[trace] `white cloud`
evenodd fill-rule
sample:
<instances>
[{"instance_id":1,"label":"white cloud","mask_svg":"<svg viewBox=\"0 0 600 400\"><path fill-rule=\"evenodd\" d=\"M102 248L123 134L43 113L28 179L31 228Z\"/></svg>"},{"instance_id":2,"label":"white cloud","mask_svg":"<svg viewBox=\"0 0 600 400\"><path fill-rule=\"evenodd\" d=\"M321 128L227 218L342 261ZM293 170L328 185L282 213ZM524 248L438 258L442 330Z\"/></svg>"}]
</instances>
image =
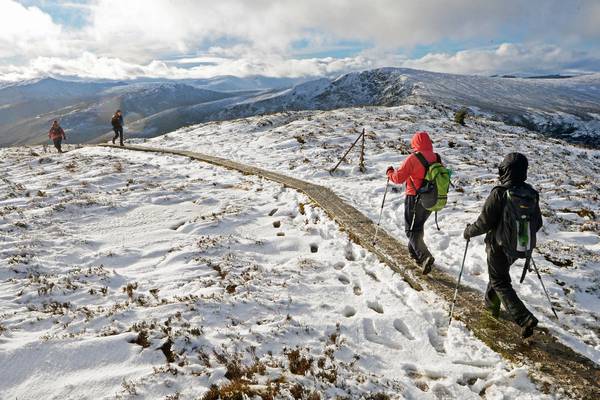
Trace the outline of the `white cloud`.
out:
<instances>
[{"instance_id":1,"label":"white cloud","mask_svg":"<svg viewBox=\"0 0 600 400\"><path fill-rule=\"evenodd\" d=\"M15 1L9 0L0 0L0 60L3 58L15 58L20 55L27 54L34 54L38 55L47 54L65 54L61 46L63 42L63 34L61 26L55 24L49 16L36 7L25 7Z\"/></svg>"},{"instance_id":2,"label":"white cloud","mask_svg":"<svg viewBox=\"0 0 600 400\"><path fill-rule=\"evenodd\" d=\"M180 64L155 60L145 64L130 63L117 58L99 57L91 53L85 53L76 58L38 57L25 66L0 66L0 80L14 81L19 80L32 79L40 76L57 75L85 78L112 79L130 79L138 77L166 78L171 79L206 78L221 75L250 76L259 75L278 77L295 77L318 76L337 74L349 71L370 68L383 65L361 56L344 58L286 59L278 56L243 58L223 58L209 57L210 63L189 67L182 67ZM185 60L183 66L197 60Z\"/></svg>"},{"instance_id":3,"label":"white cloud","mask_svg":"<svg viewBox=\"0 0 600 400\"><path fill-rule=\"evenodd\" d=\"M600 1L596 0L529 0L482 1L478 0L404 0L218 0L90 0L87 4L63 2L66 7L84 8L87 24L80 29L63 27L37 8L24 6L13 0L0 0L0 71L3 79L40 74L59 74L122 79L138 76L171 77L200 77L226 74L243 75L302 76L340 73L345 71L386 65L415 67L440 71L478 73L484 74L534 70L537 66L546 66L549 70L597 68L597 56L564 48L585 48L591 41L600 39ZM488 49L472 49L449 54L432 53L416 60L408 60L402 56L414 46L440 43L482 43L483 38L492 40L507 35L516 35L527 43L554 43L553 46L534 44L507 44ZM347 58L305 58L301 56L336 47L349 41L365 49Z\"/></svg>"},{"instance_id":4,"label":"white cloud","mask_svg":"<svg viewBox=\"0 0 600 400\"><path fill-rule=\"evenodd\" d=\"M534 73L578 72L598 71L600 67L600 56L579 51L568 50L557 46L535 44L529 45L504 43L495 48L459 51L453 54L443 53L428 54L421 58L403 62L403 66L440 72L450 72L468 74L487 74Z\"/></svg>"},{"instance_id":5,"label":"white cloud","mask_svg":"<svg viewBox=\"0 0 600 400\"><path fill-rule=\"evenodd\" d=\"M597 0L580 0L569 2L558 0L505 0L501 1L457 0L452 1L432 0L401 1L395 0L253 0L177 0L130 0L125 3L119 0L96 0L91 6L91 24L87 31L102 50L126 59L169 54L177 54L193 51L204 44L223 39L243 43L253 50L286 53L294 42L304 40L312 44L333 44L340 40L354 40L385 49L409 48L416 45L426 45L442 41L461 41L501 35L505 29L535 40L543 37L554 40L581 40L600 37L600 25L596 17L600 13Z\"/></svg>"},{"instance_id":6,"label":"white cloud","mask_svg":"<svg viewBox=\"0 0 600 400\"><path fill-rule=\"evenodd\" d=\"M263 75L277 77L295 77L330 76L352 71L388 66L404 67L444 72L491 75L513 73L535 74L563 72L587 72L600 70L600 57L546 45L519 45L505 43L495 48L461 51L453 54L433 53L418 59L410 59L390 53L367 52L353 57L337 58L332 57L300 59L288 58L277 55L241 53L234 57L225 57L223 49L215 49L206 56L167 62L156 60L143 64L129 62L113 57L101 57L88 52L73 58L51 57L38 57L25 66L0 66L0 80L18 80L50 75L76 76L84 78L125 79L144 77L177 79L194 78L205 78L220 75L231 75L240 76Z\"/></svg>"}]
</instances>

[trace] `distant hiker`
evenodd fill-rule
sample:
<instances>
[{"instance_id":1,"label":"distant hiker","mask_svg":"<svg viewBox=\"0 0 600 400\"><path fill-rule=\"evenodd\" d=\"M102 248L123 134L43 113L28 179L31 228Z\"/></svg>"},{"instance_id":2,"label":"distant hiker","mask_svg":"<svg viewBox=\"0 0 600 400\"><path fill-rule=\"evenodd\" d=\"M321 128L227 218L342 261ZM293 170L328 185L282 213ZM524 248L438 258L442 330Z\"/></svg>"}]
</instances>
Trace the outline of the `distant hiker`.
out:
<instances>
[{"instance_id":1,"label":"distant hiker","mask_svg":"<svg viewBox=\"0 0 600 400\"><path fill-rule=\"evenodd\" d=\"M55 147L58 151L59 153L63 153L61 146L63 140L66 140L66 138L64 130L60 126L57 120L54 120L48 134L49 138L52 140Z\"/></svg>"},{"instance_id":2,"label":"distant hiker","mask_svg":"<svg viewBox=\"0 0 600 400\"><path fill-rule=\"evenodd\" d=\"M117 110L113 116L111 120L111 122L115 135L112 140L112 143L115 144L115 140L120 137L120 146L124 146L123 139L124 141L123 134L123 129L124 121L123 116L121 110Z\"/></svg>"},{"instance_id":3,"label":"distant hiker","mask_svg":"<svg viewBox=\"0 0 600 400\"><path fill-rule=\"evenodd\" d=\"M411 145L414 152L408 156L396 171L391 165L386 172L389 179L396 184L406 183L406 195L404 211L405 231L409 241L408 248L410 256L423 268L423 274L428 274L432 268L435 260L424 241L424 224L431 214L418 199L418 192L421 188L429 165L436 162L441 164L441 157L434 152L431 140L427 132L416 132L411 141Z\"/></svg>"},{"instance_id":4,"label":"distant hiker","mask_svg":"<svg viewBox=\"0 0 600 400\"><path fill-rule=\"evenodd\" d=\"M494 187L486 200L481 213L476 222L467 226L464 232L464 239L486 234L485 238L489 279L485 295L485 301L487 308L494 317L499 317L501 302L512 318L522 329L523 338L531 336L538 323L537 319L525 306L516 293L511 284L510 267L518 258L526 258L527 266L535 244L535 235L542 225L542 218L539 206L539 195L526 181L527 177L528 159L521 153L509 153L499 166L499 178L502 185Z\"/></svg>"}]
</instances>

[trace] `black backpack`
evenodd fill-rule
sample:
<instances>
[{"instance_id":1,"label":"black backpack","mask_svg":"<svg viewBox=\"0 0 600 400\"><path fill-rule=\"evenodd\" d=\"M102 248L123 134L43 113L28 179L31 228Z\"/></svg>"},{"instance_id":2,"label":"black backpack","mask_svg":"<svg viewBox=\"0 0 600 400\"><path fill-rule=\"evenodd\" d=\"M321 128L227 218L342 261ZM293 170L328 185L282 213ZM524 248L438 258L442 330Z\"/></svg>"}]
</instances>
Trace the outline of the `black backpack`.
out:
<instances>
[{"instance_id":1,"label":"black backpack","mask_svg":"<svg viewBox=\"0 0 600 400\"><path fill-rule=\"evenodd\" d=\"M524 184L507 188L501 187L504 191L504 206L501 219L495 232L495 240L502 248L507 256L513 259L524 258L528 261L536 245L536 233L541 227L541 217L539 209L539 193L529 185Z\"/></svg>"}]
</instances>

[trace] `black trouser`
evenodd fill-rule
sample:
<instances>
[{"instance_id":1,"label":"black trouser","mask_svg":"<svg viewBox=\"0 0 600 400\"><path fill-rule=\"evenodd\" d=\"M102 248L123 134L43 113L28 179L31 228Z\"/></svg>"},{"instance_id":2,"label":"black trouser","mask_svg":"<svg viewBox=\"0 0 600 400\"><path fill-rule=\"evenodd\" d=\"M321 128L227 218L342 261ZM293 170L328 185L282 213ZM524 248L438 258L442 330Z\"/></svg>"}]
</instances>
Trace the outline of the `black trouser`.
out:
<instances>
[{"instance_id":1,"label":"black trouser","mask_svg":"<svg viewBox=\"0 0 600 400\"><path fill-rule=\"evenodd\" d=\"M113 142L114 143L117 138L120 138L120 145L123 146L123 127L114 127L113 129L115 133L115 135L112 140Z\"/></svg>"},{"instance_id":2,"label":"black trouser","mask_svg":"<svg viewBox=\"0 0 600 400\"><path fill-rule=\"evenodd\" d=\"M62 141L62 138L56 138L58 139L53 139L53 143L55 147L58 151L60 153L62 153L61 145Z\"/></svg>"},{"instance_id":3,"label":"black trouser","mask_svg":"<svg viewBox=\"0 0 600 400\"><path fill-rule=\"evenodd\" d=\"M424 225L431 213L431 212L425 209L417 200L417 196L407 195L405 201L405 207L404 211L405 221L405 231L409 240L408 249L411 256L419 262L422 262L431 255L424 241Z\"/></svg>"},{"instance_id":4,"label":"black trouser","mask_svg":"<svg viewBox=\"0 0 600 400\"><path fill-rule=\"evenodd\" d=\"M490 243L486 241L486 246L489 280L485 295L486 306L490 307L499 300L503 304L510 315L517 324L521 326L525 324L532 314L525 306L518 296L511 284L510 267L515 261L508 258L502 249L495 243Z\"/></svg>"}]
</instances>

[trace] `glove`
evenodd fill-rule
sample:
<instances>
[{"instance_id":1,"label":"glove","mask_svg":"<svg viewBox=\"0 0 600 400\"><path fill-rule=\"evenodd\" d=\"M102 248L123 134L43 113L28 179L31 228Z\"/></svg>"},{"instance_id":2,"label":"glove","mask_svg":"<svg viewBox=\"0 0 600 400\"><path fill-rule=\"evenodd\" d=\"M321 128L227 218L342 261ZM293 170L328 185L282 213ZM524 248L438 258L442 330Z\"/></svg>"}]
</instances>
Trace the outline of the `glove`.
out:
<instances>
[{"instance_id":1,"label":"glove","mask_svg":"<svg viewBox=\"0 0 600 400\"><path fill-rule=\"evenodd\" d=\"M467 224L467 225L463 233L463 236L465 240L469 240L471 237L470 232L470 228L471 224Z\"/></svg>"},{"instance_id":2,"label":"glove","mask_svg":"<svg viewBox=\"0 0 600 400\"><path fill-rule=\"evenodd\" d=\"M395 171L394 167L390 166L389 166L386 171L386 175L390 175L389 174L394 172Z\"/></svg>"}]
</instances>

